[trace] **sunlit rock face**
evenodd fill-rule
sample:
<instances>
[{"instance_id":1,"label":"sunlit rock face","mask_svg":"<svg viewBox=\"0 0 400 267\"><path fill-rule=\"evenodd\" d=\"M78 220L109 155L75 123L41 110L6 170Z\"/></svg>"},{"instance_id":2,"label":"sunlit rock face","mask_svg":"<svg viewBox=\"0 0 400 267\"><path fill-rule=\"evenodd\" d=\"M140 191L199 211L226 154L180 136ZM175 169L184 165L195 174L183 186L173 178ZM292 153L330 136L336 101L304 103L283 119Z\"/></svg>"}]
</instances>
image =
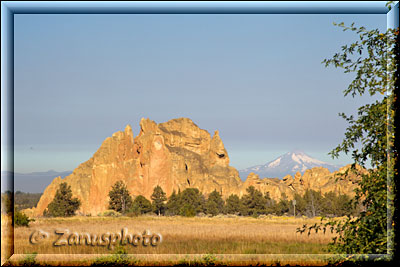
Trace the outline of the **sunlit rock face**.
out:
<instances>
[{"instance_id":1,"label":"sunlit rock face","mask_svg":"<svg viewBox=\"0 0 400 267\"><path fill-rule=\"evenodd\" d=\"M133 196L142 195L149 199L155 186L160 185L168 196L175 190L183 190L189 187L196 187L206 194L210 193L215 189L225 195L233 188L239 188L242 183L239 177L237 170L229 165L229 157L217 130L212 137L206 130L201 129L188 118L180 118L157 124L149 119L141 119L140 124L140 133L134 138L131 127L128 125L125 130L114 133L111 137L106 138L100 147L89 160L80 165L68 176L63 179L57 178L46 188L43 195L34 211L35 215L41 215L53 198L60 183L67 182L71 187L74 196L78 197L82 203L79 212L83 214L96 214L107 209L108 203L108 193L115 182L119 180L124 181Z\"/></svg>"},{"instance_id":2,"label":"sunlit rock face","mask_svg":"<svg viewBox=\"0 0 400 267\"><path fill-rule=\"evenodd\" d=\"M54 197L60 183L67 182L71 187L73 195L81 200L82 205L77 213L96 215L108 208L108 193L113 185L120 180L124 181L132 196L142 195L149 199L155 186L160 185L169 197L172 192L191 187L197 188L206 195L217 189L225 198L232 194L237 194L241 196L246 193L247 186L253 186L264 193L268 192L273 199L279 200L283 192L290 200L296 191L301 194L308 188L323 192L333 191L343 193L352 194L357 177L347 180L334 180L335 173L343 172L348 166L344 167L337 172L332 173L327 169L318 167L307 170L302 176L299 172L294 177L287 175L282 180L275 178L267 178L261 179L254 173L249 174L246 181L242 182L236 169L229 165L229 157L217 130L212 137L206 130L201 129L188 118L173 119L167 122L158 124L151 120L143 118L140 122L140 133L135 138L130 125L126 126L125 130L117 132L105 139L100 147L89 160L81 164L68 176L63 179L57 176L45 190L37 206L32 212L37 216L42 214Z\"/></svg>"}]
</instances>

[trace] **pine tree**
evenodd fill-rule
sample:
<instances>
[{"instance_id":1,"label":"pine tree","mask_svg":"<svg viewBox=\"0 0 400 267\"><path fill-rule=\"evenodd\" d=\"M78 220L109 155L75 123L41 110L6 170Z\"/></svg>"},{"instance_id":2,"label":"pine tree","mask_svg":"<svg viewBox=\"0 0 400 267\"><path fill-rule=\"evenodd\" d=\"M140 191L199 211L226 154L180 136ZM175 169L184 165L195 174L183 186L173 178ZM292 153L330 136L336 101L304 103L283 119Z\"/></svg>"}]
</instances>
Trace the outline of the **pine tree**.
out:
<instances>
[{"instance_id":1,"label":"pine tree","mask_svg":"<svg viewBox=\"0 0 400 267\"><path fill-rule=\"evenodd\" d=\"M307 189L303 197L303 198L305 202L305 208L304 213L309 217L314 217L321 214L322 208L322 200L323 198L321 193L311 189Z\"/></svg>"},{"instance_id":2,"label":"pine tree","mask_svg":"<svg viewBox=\"0 0 400 267\"><path fill-rule=\"evenodd\" d=\"M270 196L269 192L267 192L264 194L265 202L266 202L265 211L266 214L270 214L275 212L276 206L277 205L275 201Z\"/></svg>"},{"instance_id":3,"label":"pine tree","mask_svg":"<svg viewBox=\"0 0 400 267\"><path fill-rule=\"evenodd\" d=\"M281 197L280 201L277 204L275 209L275 213L279 216L283 215L284 214L289 212L291 206L286 194L285 193L281 193Z\"/></svg>"},{"instance_id":4,"label":"pine tree","mask_svg":"<svg viewBox=\"0 0 400 267\"><path fill-rule=\"evenodd\" d=\"M77 198L72 198L72 193L71 188L66 182L62 182L56 192L55 196L52 202L48 206L44 213L45 216L58 217L67 217L75 215L75 211L78 210L81 204L80 200Z\"/></svg>"},{"instance_id":5,"label":"pine tree","mask_svg":"<svg viewBox=\"0 0 400 267\"><path fill-rule=\"evenodd\" d=\"M129 207L131 207L132 203L132 199L128 190L126 186L123 182L124 181L117 181L112 187L108 195L109 197L109 206L108 208L124 214L128 211Z\"/></svg>"},{"instance_id":6,"label":"pine tree","mask_svg":"<svg viewBox=\"0 0 400 267\"><path fill-rule=\"evenodd\" d=\"M247 193L243 196L241 200L242 204L242 209L241 214L256 217L261 214L265 213L266 204L266 200L261 192L253 187L255 186L251 186L246 189Z\"/></svg>"},{"instance_id":7,"label":"pine tree","mask_svg":"<svg viewBox=\"0 0 400 267\"><path fill-rule=\"evenodd\" d=\"M223 212L224 208L224 201L222 198L221 194L215 190L208 195L208 198L206 204L206 212L214 216L218 215L218 214Z\"/></svg>"},{"instance_id":8,"label":"pine tree","mask_svg":"<svg viewBox=\"0 0 400 267\"><path fill-rule=\"evenodd\" d=\"M179 214L180 204L180 190L177 195L174 189L172 193L170 196L166 205L166 214L169 215L173 215L171 216L177 215Z\"/></svg>"},{"instance_id":9,"label":"pine tree","mask_svg":"<svg viewBox=\"0 0 400 267\"><path fill-rule=\"evenodd\" d=\"M194 216L198 213L200 212L204 212L205 208L205 201L204 197L201 193L197 188L186 188L180 195L180 200L181 206L179 212L180 215L190 217Z\"/></svg>"},{"instance_id":10,"label":"pine tree","mask_svg":"<svg viewBox=\"0 0 400 267\"><path fill-rule=\"evenodd\" d=\"M165 203L164 203L167 199L166 194L162 189L161 187L157 185L154 189L153 192L152 196L151 194L152 204L153 208L157 215L158 213L159 217L161 214L164 214L165 208Z\"/></svg>"},{"instance_id":11,"label":"pine tree","mask_svg":"<svg viewBox=\"0 0 400 267\"><path fill-rule=\"evenodd\" d=\"M240 207L241 203L240 202L240 198L235 194L231 194L226 200L225 213L230 214L238 214L240 211Z\"/></svg>"}]
</instances>

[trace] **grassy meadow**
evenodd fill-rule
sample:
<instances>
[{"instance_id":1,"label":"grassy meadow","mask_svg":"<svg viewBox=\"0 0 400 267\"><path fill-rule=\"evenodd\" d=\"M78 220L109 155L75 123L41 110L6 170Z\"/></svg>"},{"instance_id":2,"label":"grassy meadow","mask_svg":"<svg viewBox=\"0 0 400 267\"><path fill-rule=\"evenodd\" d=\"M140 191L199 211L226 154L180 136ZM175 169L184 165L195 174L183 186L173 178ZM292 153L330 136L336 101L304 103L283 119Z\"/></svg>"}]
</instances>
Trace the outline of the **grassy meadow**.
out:
<instances>
[{"instance_id":1,"label":"grassy meadow","mask_svg":"<svg viewBox=\"0 0 400 267\"><path fill-rule=\"evenodd\" d=\"M118 247L111 249L106 246L79 244L79 245L52 246L59 236L55 234L55 229L69 229L70 232L97 234L121 232L122 228L126 227L129 233L141 233L145 230L162 235L162 242L155 246L148 246L127 244L122 246L128 254L132 254L137 258L154 259L162 254L166 255L179 254L181 259L193 255L219 255L223 254L232 257L239 254L251 260L257 255L268 254L272 257L277 256L285 258L285 254L290 254L294 256L286 255L286 259L293 259L304 256L311 254L328 254L327 245L335 235L329 232L325 234L321 233L302 234L296 233L296 229L304 224L312 224L320 222L320 218L300 218L267 216L263 218L239 217L233 217L229 218L221 216L213 217L194 217L190 218L177 216L173 217L142 216L136 217L81 217L77 216L68 218L37 218L27 227L14 227L14 254L27 254L38 253L38 260L42 254L47 254L48 259L53 254L57 256L69 254L88 254L94 256L98 254L113 254ZM36 244L30 244L30 233L41 230L49 233L48 238Z\"/></svg>"}]
</instances>

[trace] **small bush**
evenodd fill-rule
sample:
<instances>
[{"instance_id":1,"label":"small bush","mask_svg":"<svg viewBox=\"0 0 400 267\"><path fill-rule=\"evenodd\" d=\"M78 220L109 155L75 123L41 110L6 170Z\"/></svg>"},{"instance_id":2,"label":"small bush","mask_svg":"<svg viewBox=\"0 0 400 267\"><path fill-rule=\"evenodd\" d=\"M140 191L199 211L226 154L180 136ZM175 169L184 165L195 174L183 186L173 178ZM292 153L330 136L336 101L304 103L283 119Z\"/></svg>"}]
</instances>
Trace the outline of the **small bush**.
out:
<instances>
[{"instance_id":1,"label":"small bush","mask_svg":"<svg viewBox=\"0 0 400 267\"><path fill-rule=\"evenodd\" d=\"M208 254L204 256L203 259L202 259L206 266L215 266L217 261L216 257L214 255Z\"/></svg>"},{"instance_id":2,"label":"small bush","mask_svg":"<svg viewBox=\"0 0 400 267\"><path fill-rule=\"evenodd\" d=\"M118 212L113 210L107 210L103 212L98 214L98 216L111 217L117 217L121 216L121 213Z\"/></svg>"},{"instance_id":3,"label":"small bush","mask_svg":"<svg viewBox=\"0 0 400 267\"><path fill-rule=\"evenodd\" d=\"M32 219L31 219L23 213L17 210L15 210L14 215L14 222L16 226L20 226L29 227L29 223L36 220Z\"/></svg>"},{"instance_id":4,"label":"small bush","mask_svg":"<svg viewBox=\"0 0 400 267\"><path fill-rule=\"evenodd\" d=\"M108 256L104 256L96 258L92 264L92 266L132 266L137 264L139 260L136 260L128 255L124 247L120 246L116 246L114 254Z\"/></svg>"}]
</instances>

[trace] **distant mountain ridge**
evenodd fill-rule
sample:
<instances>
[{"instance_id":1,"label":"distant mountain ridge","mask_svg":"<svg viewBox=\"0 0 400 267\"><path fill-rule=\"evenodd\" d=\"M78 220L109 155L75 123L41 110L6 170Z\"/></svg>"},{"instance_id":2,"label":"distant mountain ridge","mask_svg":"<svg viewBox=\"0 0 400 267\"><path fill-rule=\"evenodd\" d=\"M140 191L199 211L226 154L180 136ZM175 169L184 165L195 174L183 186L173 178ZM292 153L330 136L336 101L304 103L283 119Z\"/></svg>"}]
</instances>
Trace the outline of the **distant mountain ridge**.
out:
<instances>
[{"instance_id":1,"label":"distant mountain ridge","mask_svg":"<svg viewBox=\"0 0 400 267\"><path fill-rule=\"evenodd\" d=\"M60 176L63 178L71 174L73 171L66 171L58 172L54 170L50 170L46 172L19 173L15 172L14 175L14 192L18 191L32 193L42 193L48 184L56 177ZM6 171L2 171L2 176L12 175L12 172Z\"/></svg>"},{"instance_id":2,"label":"distant mountain ridge","mask_svg":"<svg viewBox=\"0 0 400 267\"><path fill-rule=\"evenodd\" d=\"M245 180L250 173L252 172L259 175L260 177L277 178L281 179L285 176L289 174L293 176L297 172L304 174L305 170L310 169L314 167L322 167L326 168L331 172L338 170L342 165L335 165L315 159L301 151L296 151L286 153L271 161L263 165L258 165L250 167L245 169L239 170L239 174L242 180Z\"/></svg>"}]
</instances>

